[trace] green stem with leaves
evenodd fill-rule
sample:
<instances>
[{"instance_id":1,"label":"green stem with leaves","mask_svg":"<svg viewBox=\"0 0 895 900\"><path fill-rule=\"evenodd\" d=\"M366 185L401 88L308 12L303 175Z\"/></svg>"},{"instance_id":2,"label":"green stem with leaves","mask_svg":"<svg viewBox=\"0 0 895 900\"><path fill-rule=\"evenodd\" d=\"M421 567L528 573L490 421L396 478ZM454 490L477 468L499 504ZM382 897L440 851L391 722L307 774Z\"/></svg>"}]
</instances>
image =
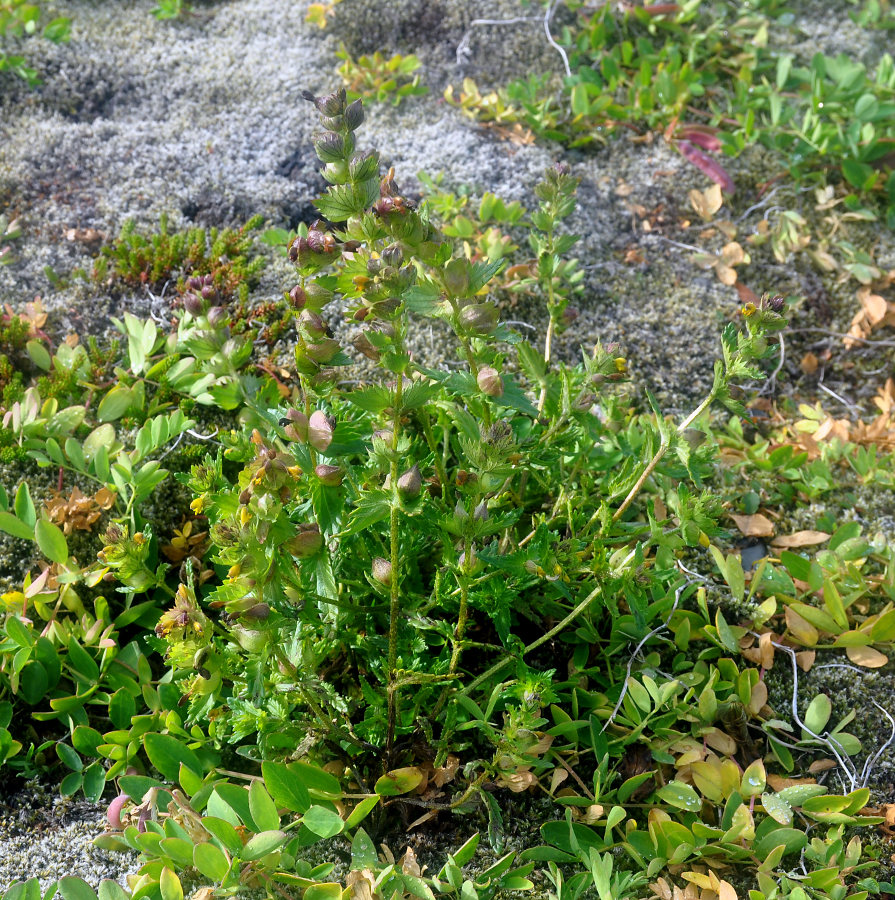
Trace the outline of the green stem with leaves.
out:
<instances>
[{"instance_id":1,"label":"green stem with leaves","mask_svg":"<svg viewBox=\"0 0 895 900\"><path fill-rule=\"evenodd\" d=\"M403 373L398 373L394 393L392 433L392 458L390 464L390 480L392 495L390 514L390 561L391 571L388 653L387 724L386 753L387 765L391 765L397 722L398 689L397 680L397 651L398 623L400 612L399 545L399 532L400 514L398 488L399 468L397 455L400 427L403 386Z\"/></svg>"}]
</instances>

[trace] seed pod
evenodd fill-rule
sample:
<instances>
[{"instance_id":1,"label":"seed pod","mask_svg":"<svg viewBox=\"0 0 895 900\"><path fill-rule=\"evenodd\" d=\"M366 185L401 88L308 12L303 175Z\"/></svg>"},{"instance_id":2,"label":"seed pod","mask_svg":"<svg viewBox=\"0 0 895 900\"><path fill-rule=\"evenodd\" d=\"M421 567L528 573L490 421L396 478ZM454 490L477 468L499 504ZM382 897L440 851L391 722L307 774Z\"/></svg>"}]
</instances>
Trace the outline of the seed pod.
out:
<instances>
[{"instance_id":1,"label":"seed pod","mask_svg":"<svg viewBox=\"0 0 895 900\"><path fill-rule=\"evenodd\" d=\"M260 621L266 620L269 616L271 611L268 604L263 602L254 605L243 613L244 617L255 620Z\"/></svg>"},{"instance_id":2,"label":"seed pod","mask_svg":"<svg viewBox=\"0 0 895 900\"><path fill-rule=\"evenodd\" d=\"M474 546L471 546L468 559L465 551L460 554L459 561L460 570L469 575L475 575L483 569L484 565L478 557Z\"/></svg>"},{"instance_id":3,"label":"seed pod","mask_svg":"<svg viewBox=\"0 0 895 900\"><path fill-rule=\"evenodd\" d=\"M327 486L339 486L343 478L343 472L341 467L325 464L318 464L315 468L315 473L321 483Z\"/></svg>"},{"instance_id":4,"label":"seed pod","mask_svg":"<svg viewBox=\"0 0 895 900\"><path fill-rule=\"evenodd\" d=\"M327 417L323 411L317 410L310 417L308 428L308 440L313 448L322 453L326 451L332 441L333 434L336 424L335 420Z\"/></svg>"},{"instance_id":5,"label":"seed pod","mask_svg":"<svg viewBox=\"0 0 895 900\"><path fill-rule=\"evenodd\" d=\"M341 161L345 159L346 153L345 141L341 135L331 132L327 132L317 138L314 142L315 151L319 159L325 163L332 163Z\"/></svg>"},{"instance_id":6,"label":"seed pod","mask_svg":"<svg viewBox=\"0 0 895 900\"><path fill-rule=\"evenodd\" d=\"M379 157L375 152L355 153L349 161L349 175L354 182L362 182L376 176L379 165Z\"/></svg>"},{"instance_id":7,"label":"seed pod","mask_svg":"<svg viewBox=\"0 0 895 900\"><path fill-rule=\"evenodd\" d=\"M393 244L383 250L381 254L382 262L386 265L397 269L403 262L403 253L399 245Z\"/></svg>"},{"instance_id":8,"label":"seed pod","mask_svg":"<svg viewBox=\"0 0 895 900\"><path fill-rule=\"evenodd\" d=\"M217 306L208 311L207 318L209 323L212 327L216 327L224 323L227 318L227 310L223 307Z\"/></svg>"},{"instance_id":9,"label":"seed pod","mask_svg":"<svg viewBox=\"0 0 895 900\"><path fill-rule=\"evenodd\" d=\"M352 339L352 343L356 350L369 359L377 362L380 358L381 354L369 340L366 334L362 333L357 335Z\"/></svg>"},{"instance_id":10,"label":"seed pod","mask_svg":"<svg viewBox=\"0 0 895 900\"><path fill-rule=\"evenodd\" d=\"M292 556L300 559L310 557L319 552L323 545L323 538L316 524L305 524L299 526L299 532L285 543L286 548Z\"/></svg>"},{"instance_id":11,"label":"seed pod","mask_svg":"<svg viewBox=\"0 0 895 900\"><path fill-rule=\"evenodd\" d=\"M304 350L306 357L319 365L325 365L331 361L340 351L340 345L335 339L325 339L324 340L313 342L306 342Z\"/></svg>"},{"instance_id":12,"label":"seed pod","mask_svg":"<svg viewBox=\"0 0 895 900\"><path fill-rule=\"evenodd\" d=\"M498 312L494 304L487 303L473 303L466 306L460 312L460 323L467 330L481 334L488 334L496 328L498 320Z\"/></svg>"},{"instance_id":13,"label":"seed pod","mask_svg":"<svg viewBox=\"0 0 895 900\"><path fill-rule=\"evenodd\" d=\"M477 375L477 383L480 390L487 395L496 398L502 396L504 389L501 377L497 370L489 366L483 366L479 371Z\"/></svg>"},{"instance_id":14,"label":"seed pod","mask_svg":"<svg viewBox=\"0 0 895 900\"><path fill-rule=\"evenodd\" d=\"M422 485L422 481L419 467L415 464L412 468L403 473L398 479L397 484L398 493L405 499L414 499L419 496Z\"/></svg>"},{"instance_id":15,"label":"seed pod","mask_svg":"<svg viewBox=\"0 0 895 900\"><path fill-rule=\"evenodd\" d=\"M347 97L345 89L342 88L331 94L320 97L311 96L306 98L312 100L319 111L325 116L330 118L341 115L344 111Z\"/></svg>"},{"instance_id":16,"label":"seed pod","mask_svg":"<svg viewBox=\"0 0 895 900\"><path fill-rule=\"evenodd\" d=\"M469 267L466 260L457 258L450 261L445 268L443 275L443 281L446 289L455 297L462 297L466 295L469 287Z\"/></svg>"},{"instance_id":17,"label":"seed pod","mask_svg":"<svg viewBox=\"0 0 895 900\"><path fill-rule=\"evenodd\" d=\"M198 316L203 313L206 305L199 296L193 293L186 293L183 298L183 305L185 310L194 316Z\"/></svg>"},{"instance_id":18,"label":"seed pod","mask_svg":"<svg viewBox=\"0 0 895 900\"><path fill-rule=\"evenodd\" d=\"M309 419L305 414L295 409L289 409L286 416L289 423L285 428L285 436L289 439L304 443L307 439Z\"/></svg>"},{"instance_id":19,"label":"seed pod","mask_svg":"<svg viewBox=\"0 0 895 900\"><path fill-rule=\"evenodd\" d=\"M346 107L344 113L345 124L352 131L356 130L364 121L364 114L363 103L361 99L357 99Z\"/></svg>"},{"instance_id":20,"label":"seed pod","mask_svg":"<svg viewBox=\"0 0 895 900\"><path fill-rule=\"evenodd\" d=\"M295 309L299 310L303 309L307 301L307 295L300 285L295 285L289 292L288 296L291 304Z\"/></svg>"},{"instance_id":21,"label":"seed pod","mask_svg":"<svg viewBox=\"0 0 895 900\"><path fill-rule=\"evenodd\" d=\"M323 318L317 313L307 309L303 309L299 316L299 326L308 337L312 340L317 340L332 336L331 330Z\"/></svg>"},{"instance_id":22,"label":"seed pod","mask_svg":"<svg viewBox=\"0 0 895 900\"><path fill-rule=\"evenodd\" d=\"M372 562L372 578L380 584L387 587L391 587L392 575L392 566L389 560L381 557L375 557Z\"/></svg>"}]
</instances>

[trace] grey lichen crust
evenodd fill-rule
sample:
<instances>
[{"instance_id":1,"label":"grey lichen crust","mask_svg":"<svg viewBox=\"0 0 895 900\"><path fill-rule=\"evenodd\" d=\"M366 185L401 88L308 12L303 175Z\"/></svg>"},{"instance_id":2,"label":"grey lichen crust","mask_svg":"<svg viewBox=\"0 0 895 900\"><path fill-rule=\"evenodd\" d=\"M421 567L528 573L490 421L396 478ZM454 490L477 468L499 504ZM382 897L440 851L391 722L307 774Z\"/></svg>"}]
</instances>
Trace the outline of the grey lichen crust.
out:
<instances>
[{"instance_id":1,"label":"grey lichen crust","mask_svg":"<svg viewBox=\"0 0 895 900\"><path fill-rule=\"evenodd\" d=\"M81 877L96 888L102 879L112 879L126 887L126 875L137 870L137 862L135 854L108 853L94 847L92 842L104 829L105 818L101 807L85 801L71 801L60 797L55 786L32 785L0 801L0 893L17 881L38 877L42 891L59 878L70 875Z\"/></svg>"}]
</instances>

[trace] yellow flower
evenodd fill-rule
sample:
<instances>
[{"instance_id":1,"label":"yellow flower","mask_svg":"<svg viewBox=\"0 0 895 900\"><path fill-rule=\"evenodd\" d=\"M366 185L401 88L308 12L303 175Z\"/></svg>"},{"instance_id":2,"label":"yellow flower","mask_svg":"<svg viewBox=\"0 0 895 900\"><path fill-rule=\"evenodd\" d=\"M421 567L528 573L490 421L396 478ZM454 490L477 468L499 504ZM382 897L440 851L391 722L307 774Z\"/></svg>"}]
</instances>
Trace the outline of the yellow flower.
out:
<instances>
[{"instance_id":1,"label":"yellow flower","mask_svg":"<svg viewBox=\"0 0 895 900\"><path fill-rule=\"evenodd\" d=\"M741 312L744 317L750 317L758 310L754 303L748 302L742 307Z\"/></svg>"},{"instance_id":2,"label":"yellow flower","mask_svg":"<svg viewBox=\"0 0 895 900\"><path fill-rule=\"evenodd\" d=\"M206 503L206 499L204 495L193 500L190 505L190 508L195 515L200 515L204 510Z\"/></svg>"}]
</instances>

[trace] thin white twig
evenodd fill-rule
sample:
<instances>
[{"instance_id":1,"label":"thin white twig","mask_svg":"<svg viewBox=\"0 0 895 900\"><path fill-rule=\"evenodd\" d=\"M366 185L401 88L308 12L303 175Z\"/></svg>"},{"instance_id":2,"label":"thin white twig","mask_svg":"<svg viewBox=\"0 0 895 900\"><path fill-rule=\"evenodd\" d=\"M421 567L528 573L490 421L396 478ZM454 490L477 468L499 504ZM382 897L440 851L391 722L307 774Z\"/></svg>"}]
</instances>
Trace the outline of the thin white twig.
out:
<instances>
[{"instance_id":1,"label":"thin white twig","mask_svg":"<svg viewBox=\"0 0 895 900\"><path fill-rule=\"evenodd\" d=\"M890 737L877 751L875 755L866 761L862 769L862 787L866 787L871 771L883 753L895 740L895 720L885 708L871 698L871 702L884 714L889 721L891 728Z\"/></svg>"},{"instance_id":2,"label":"thin white twig","mask_svg":"<svg viewBox=\"0 0 895 900\"><path fill-rule=\"evenodd\" d=\"M489 26L496 26L527 23L536 23L541 19L538 17L513 17L508 19L475 19L471 21L468 28L457 47L456 54L456 60L458 65L463 65L468 54L473 27L484 25Z\"/></svg>"},{"instance_id":3,"label":"thin white twig","mask_svg":"<svg viewBox=\"0 0 895 900\"><path fill-rule=\"evenodd\" d=\"M543 26L547 39L550 44L560 55L563 61L565 72L567 77L571 77L571 70L567 54L563 48L556 42L551 33L550 28L550 23L559 0L553 0L548 6L543 19Z\"/></svg>"},{"instance_id":4,"label":"thin white twig","mask_svg":"<svg viewBox=\"0 0 895 900\"><path fill-rule=\"evenodd\" d=\"M757 203L751 206L737 219L737 223L741 222L753 212L765 207L780 188L779 185L767 194L765 198Z\"/></svg>"},{"instance_id":5,"label":"thin white twig","mask_svg":"<svg viewBox=\"0 0 895 900\"><path fill-rule=\"evenodd\" d=\"M787 329L788 333L803 333L808 332L824 334L828 336L843 339L848 339L871 346L891 347L895 347L895 341L879 340L871 340L844 333L831 331L827 329L816 327L801 327Z\"/></svg>"},{"instance_id":6,"label":"thin white twig","mask_svg":"<svg viewBox=\"0 0 895 900\"><path fill-rule=\"evenodd\" d=\"M817 386L842 404L853 416L857 416L859 412L856 406L852 403L824 385L823 383L819 382Z\"/></svg>"},{"instance_id":7,"label":"thin white twig","mask_svg":"<svg viewBox=\"0 0 895 900\"><path fill-rule=\"evenodd\" d=\"M626 675L619 698L600 732L605 732L616 716L628 691L628 683L632 677L631 673L634 661L647 641L654 636L667 629L668 623L678 605L683 590L690 585L689 580L676 589L674 603L665 621L657 627L646 634L637 645L628 661L626 668Z\"/></svg>"},{"instance_id":8,"label":"thin white twig","mask_svg":"<svg viewBox=\"0 0 895 900\"><path fill-rule=\"evenodd\" d=\"M766 381L762 389L758 392L759 396L773 390L776 384L776 378L784 365L785 357L785 347L783 334L778 335L780 346L780 358L778 364Z\"/></svg>"},{"instance_id":9,"label":"thin white twig","mask_svg":"<svg viewBox=\"0 0 895 900\"><path fill-rule=\"evenodd\" d=\"M834 741L831 735L826 733L822 736L817 734L805 724L798 712L798 665L795 651L784 645L771 641L772 646L785 652L790 655L793 671L793 686L791 708L794 721L805 732L825 746L832 752L840 766L847 776L851 785L851 790L855 790L858 786L857 782L858 776L853 764L838 741ZM844 755L840 756L840 750Z\"/></svg>"}]
</instances>

